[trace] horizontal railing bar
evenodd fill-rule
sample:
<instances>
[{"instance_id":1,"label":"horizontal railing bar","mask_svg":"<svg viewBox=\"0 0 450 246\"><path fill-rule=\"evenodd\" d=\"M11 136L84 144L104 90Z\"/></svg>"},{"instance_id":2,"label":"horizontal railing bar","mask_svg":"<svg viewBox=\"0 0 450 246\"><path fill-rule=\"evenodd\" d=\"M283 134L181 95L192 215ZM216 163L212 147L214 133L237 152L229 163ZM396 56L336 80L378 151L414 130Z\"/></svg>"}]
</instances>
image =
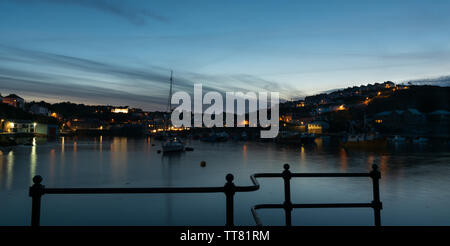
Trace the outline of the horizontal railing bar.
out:
<instances>
[{"instance_id":1,"label":"horizontal railing bar","mask_svg":"<svg viewBox=\"0 0 450 246\"><path fill-rule=\"evenodd\" d=\"M370 177L370 173L292 173L291 172L290 177L318 177L316 178L325 177ZM268 178L283 177L283 174L279 173L258 173L254 175L257 178Z\"/></svg>"},{"instance_id":2,"label":"horizontal railing bar","mask_svg":"<svg viewBox=\"0 0 450 246\"><path fill-rule=\"evenodd\" d=\"M133 193L137 194L142 193L218 193L226 191L224 187L159 187L161 188L156 187L152 188L44 188L44 193L47 194L107 194L128 193L132 194ZM236 192L247 192L254 191L258 190L260 186L258 182L254 176L251 176L252 186L236 186L235 189Z\"/></svg>"},{"instance_id":3,"label":"horizontal railing bar","mask_svg":"<svg viewBox=\"0 0 450 246\"><path fill-rule=\"evenodd\" d=\"M140 193L215 193L224 192L224 187L162 187L158 188L44 188L44 194L96 194L133 193L137 194ZM368 177L371 175L367 173L292 173L290 177ZM256 178L261 178L282 177L282 174L274 173L258 173L251 176L252 186L235 186L236 192L249 192L258 190L260 186Z\"/></svg>"},{"instance_id":4,"label":"horizontal railing bar","mask_svg":"<svg viewBox=\"0 0 450 246\"><path fill-rule=\"evenodd\" d=\"M134 194L143 193L215 193L224 192L224 187L162 187L160 188L44 188L44 193L47 194L103 194L126 193Z\"/></svg>"},{"instance_id":5,"label":"horizontal railing bar","mask_svg":"<svg viewBox=\"0 0 450 246\"><path fill-rule=\"evenodd\" d=\"M280 208L284 208L284 205L282 204L258 204L253 207L257 210L258 209L265 209Z\"/></svg>"},{"instance_id":6,"label":"horizontal railing bar","mask_svg":"<svg viewBox=\"0 0 450 246\"><path fill-rule=\"evenodd\" d=\"M342 208L349 207L347 208L364 207L371 207L375 206L371 203L327 203L325 204L291 204L292 209L293 208ZM286 207L282 204L258 204L260 205L255 205L254 208L255 210L260 209L284 208Z\"/></svg>"},{"instance_id":7,"label":"horizontal railing bar","mask_svg":"<svg viewBox=\"0 0 450 246\"><path fill-rule=\"evenodd\" d=\"M265 178L278 177L282 177L282 174L280 173L257 173L252 176L255 176L257 178Z\"/></svg>"},{"instance_id":8,"label":"horizontal railing bar","mask_svg":"<svg viewBox=\"0 0 450 246\"><path fill-rule=\"evenodd\" d=\"M292 207L295 208L349 208L366 207L370 207L374 206L370 203L331 203L329 204L292 204Z\"/></svg>"},{"instance_id":9,"label":"horizontal railing bar","mask_svg":"<svg viewBox=\"0 0 450 246\"><path fill-rule=\"evenodd\" d=\"M293 173L292 172L291 177L370 177L370 174L368 173Z\"/></svg>"}]
</instances>

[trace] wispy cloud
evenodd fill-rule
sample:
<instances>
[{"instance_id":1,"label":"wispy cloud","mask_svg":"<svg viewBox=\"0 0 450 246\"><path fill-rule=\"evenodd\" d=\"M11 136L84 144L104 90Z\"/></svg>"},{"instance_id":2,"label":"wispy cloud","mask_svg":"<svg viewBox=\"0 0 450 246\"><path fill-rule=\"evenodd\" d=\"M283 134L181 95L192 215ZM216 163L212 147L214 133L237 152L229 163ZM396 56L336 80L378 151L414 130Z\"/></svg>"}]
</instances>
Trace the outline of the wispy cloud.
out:
<instances>
[{"instance_id":1,"label":"wispy cloud","mask_svg":"<svg viewBox=\"0 0 450 246\"><path fill-rule=\"evenodd\" d=\"M157 109L165 109L168 95L169 68L158 67L138 68L128 65L116 64L84 58L39 51L9 47L0 45L0 89L11 91L39 94L60 101L73 100L86 103L121 104L152 110ZM174 81L175 91L180 90L192 93L194 83L202 83L205 91L218 91L222 93L229 91L276 91L294 93L300 97L303 93L288 86L261 78L257 76L245 74L203 74L186 71L175 71Z\"/></svg>"},{"instance_id":2,"label":"wispy cloud","mask_svg":"<svg viewBox=\"0 0 450 246\"><path fill-rule=\"evenodd\" d=\"M450 86L450 75L446 76L444 76L432 78L417 79L413 80L405 81L406 83L410 82L409 83L417 85L429 85L446 86Z\"/></svg>"},{"instance_id":3,"label":"wispy cloud","mask_svg":"<svg viewBox=\"0 0 450 246\"><path fill-rule=\"evenodd\" d=\"M120 1L92 0L15 0L11 2L17 3L28 4L34 4L38 2L45 2L54 4L65 5L76 5L87 8L91 8L100 11L122 18L134 24L138 25L142 25L146 24L149 20L161 22L169 22L169 18L159 14L149 9L133 7L127 6L125 1Z\"/></svg>"}]
</instances>

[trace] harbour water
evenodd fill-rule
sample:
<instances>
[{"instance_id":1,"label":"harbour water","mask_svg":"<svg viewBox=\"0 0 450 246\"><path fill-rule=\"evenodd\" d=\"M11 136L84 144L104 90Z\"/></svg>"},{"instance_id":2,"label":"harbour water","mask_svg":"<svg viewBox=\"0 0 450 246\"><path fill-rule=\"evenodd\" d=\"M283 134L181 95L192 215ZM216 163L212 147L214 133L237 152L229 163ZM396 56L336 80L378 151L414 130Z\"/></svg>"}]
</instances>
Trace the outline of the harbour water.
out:
<instances>
[{"instance_id":1,"label":"harbour water","mask_svg":"<svg viewBox=\"0 0 450 246\"><path fill-rule=\"evenodd\" d=\"M174 186L223 186L227 172L234 174L236 185L251 185L249 175L259 172L281 172L284 163L290 163L292 172L368 172L373 161L379 164L382 175L380 186L382 205L382 225L450 225L450 149L448 145L414 144L389 145L384 149L371 150L345 149L333 144L328 144L318 139L315 144L306 146L285 146L264 142L234 142L206 143L195 140L187 140L185 144L195 151L168 155L157 153L161 148L161 143L150 138L100 137L85 138L63 137L56 141L36 140L33 146L18 146L8 153L0 153L0 225L30 225L31 199L27 196L32 176L39 174L44 178L43 184L48 187L151 187ZM223 194L114 194L110 195L43 195L41 225L225 225L225 198ZM296 203L347 202L371 202L371 185L370 178L307 178L292 180L292 200ZM293 213L293 225L373 225L373 210L365 208L328 209L296 209ZM240 225L255 225L249 208L253 205L263 203L283 203L282 179L260 179L261 189L255 192L235 194L235 224ZM260 216L264 225L284 225L283 210L260 210ZM201 167L200 161L205 161L207 166Z\"/></svg>"}]
</instances>

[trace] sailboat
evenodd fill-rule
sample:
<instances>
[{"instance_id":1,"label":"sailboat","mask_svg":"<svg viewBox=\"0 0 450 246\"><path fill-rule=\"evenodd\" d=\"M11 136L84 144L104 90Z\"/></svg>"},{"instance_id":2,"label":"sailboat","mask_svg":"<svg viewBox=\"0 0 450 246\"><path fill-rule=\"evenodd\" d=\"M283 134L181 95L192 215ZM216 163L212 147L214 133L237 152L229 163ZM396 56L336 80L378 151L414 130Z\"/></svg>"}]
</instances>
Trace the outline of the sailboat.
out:
<instances>
[{"instance_id":1,"label":"sailboat","mask_svg":"<svg viewBox=\"0 0 450 246\"><path fill-rule=\"evenodd\" d=\"M185 147L183 142L177 138L175 137L171 138L170 137L167 141L162 144L163 153L174 152L180 152L185 150Z\"/></svg>"},{"instance_id":2,"label":"sailboat","mask_svg":"<svg viewBox=\"0 0 450 246\"><path fill-rule=\"evenodd\" d=\"M184 143L180 142L182 141L175 137L169 137L166 142L163 143L162 146L163 153L174 152L180 152L185 150L185 148ZM168 108L169 116L172 111L171 98L172 94L173 76L173 71L171 71L170 82L170 87L168 103ZM168 129L167 125L166 124L166 129ZM166 122L168 121L167 119Z\"/></svg>"}]
</instances>

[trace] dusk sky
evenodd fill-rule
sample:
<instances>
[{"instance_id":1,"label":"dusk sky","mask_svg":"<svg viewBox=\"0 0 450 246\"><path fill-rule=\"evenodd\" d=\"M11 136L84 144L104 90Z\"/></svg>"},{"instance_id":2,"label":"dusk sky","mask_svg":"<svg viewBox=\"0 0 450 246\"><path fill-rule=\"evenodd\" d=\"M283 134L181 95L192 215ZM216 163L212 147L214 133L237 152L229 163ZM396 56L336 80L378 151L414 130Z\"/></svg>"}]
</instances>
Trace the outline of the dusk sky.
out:
<instances>
[{"instance_id":1,"label":"dusk sky","mask_svg":"<svg viewBox=\"0 0 450 246\"><path fill-rule=\"evenodd\" d=\"M78 103L124 105L151 110L165 110L168 96L170 69L174 71L175 90L192 90L194 83L201 83L208 89L223 91L279 91L283 99L299 98L332 89L390 80L397 82L427 79L431 83L448 83L450 72L450 1L415 1L411 0L399 1L316 1L166 1L46 0L0 0L0 91L2 95L15 93L29 100L44 100L49 102L70 101Z\"/></svg>"}]
</instances>

